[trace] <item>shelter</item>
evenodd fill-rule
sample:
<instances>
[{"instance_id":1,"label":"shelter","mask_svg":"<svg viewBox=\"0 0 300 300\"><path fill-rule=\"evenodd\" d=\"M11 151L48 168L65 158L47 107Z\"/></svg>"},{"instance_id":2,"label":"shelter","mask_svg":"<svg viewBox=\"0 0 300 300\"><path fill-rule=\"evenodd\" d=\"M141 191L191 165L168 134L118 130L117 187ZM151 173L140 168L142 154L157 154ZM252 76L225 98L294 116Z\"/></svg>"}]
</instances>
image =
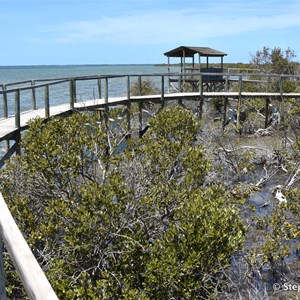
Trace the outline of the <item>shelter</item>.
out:
<instances>
[{"instance_id":1,"label":"shelter","mask_svg":"<svg viewBox=\"0 0 300 300\"><path fill-rule=\"evenodd\" d=\"M178 81L178 88L175 89L179 90L186 89L185 85L189 84L193 89L193 90L197 90L199 87L199 75L197 79L195 74L204 73L223 73L223 59L227 54L218 50L213 49L208 47L199 47L181 46L174 49L164 53L164 54L168 59L168 72L171 73L171 67L170 58L180 58L180 72L183 73L183 79L179 81L180 80L169 78L169 84L175 87L172 83ZM204 75L202 78L203 85L208 90L214 91L220 88L224 85L224 79L222 75ZM210 58L219 58L219 62L216 64L214 61L214 65L210 65ZM195 64L195 59L198 55L198 65ZM206 61L203 63L200 59L204 57ZM177 67L178 70L178 64Z\"/></svg>"}]
</instances>

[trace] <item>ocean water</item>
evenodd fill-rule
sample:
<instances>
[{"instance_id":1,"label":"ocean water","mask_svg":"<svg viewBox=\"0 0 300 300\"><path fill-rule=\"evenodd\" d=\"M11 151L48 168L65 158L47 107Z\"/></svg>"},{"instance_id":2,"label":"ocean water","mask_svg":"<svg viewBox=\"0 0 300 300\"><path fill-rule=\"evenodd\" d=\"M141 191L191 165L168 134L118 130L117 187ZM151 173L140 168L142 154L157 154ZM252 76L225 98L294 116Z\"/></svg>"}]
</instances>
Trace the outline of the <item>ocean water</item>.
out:
<instances>
[{"instance_id":1,"label":"ocean water","mask_svg":"<svg viewBox=\"0 0 300 300\"><path fill-rule=\"evenodd\" d=\"M167 73L167 66L143 65L72 65L68 66L0 66L0 90L2 85L27 80L35 80L59 78L77 77L99 75L139 75L152 74ZM99 98L97 80L91 80L87 81L77 81L76 87L77 93L77 101L88 99L92 99ZM69 83L50 86L50 105L52 106L65 103L69 103L70 96ZM109 97L122 96L126 94L126 77L109 79ZM21 111L25 111L32 108L32 92L28 90L21 92ZM44 88L40 88L36 90L37 107L44 107ZM8 95L8 111L9 115L14 115L14 92ZM0 118L3 118L3 96L0 94ZM160 76L152 77L151 75L151 80L160 87ZM26 86L23 84L18 84L20 85L7 87L7 89ZM131 77L131 85L137 80L137 77ZM102 98L104 94L104 81L102 81Z\"/></svg>"},{"instance_id":2,"label":"ocean water","mask_svg":"<svg viewBox=\"0 0 300 300\"><path fill-rule=\"evenodd\" d=\"M0 92L3 85L21 81L46 79L63 78L88 76L99 75L140 75L168 73L167 66L143 65L61 65L49 66L0 66ZM91 80L89 81L78 81L76 85L77 95L77 101L99 98L97 80ZM67 103L69 103L70 95L69 83L50 86L49 90L51 106ZM108 80L109 92L108 90L109 97L113 97L126 95L127 84L125 76L121 78L113 78ZM31 90L21 91L20 100L21 112L32 108L32 94ZM44 88L40 88L36 90L36 96L37 108L44 107ZM7 97L8 105L8 113L10 117L14 114L14 93L9 93ZM0 119L4 117L3 110L3 95L0 95ZM160 76L154 77L150 76L151 80L160 88ZM6 87L7 89L28 86L28 83ZM102 83L102 98L104 95L104 80ZM2 144L0 142L0 155L3 154ZM131 84L133 84L137 77L131 77Z\"/></svg>"}]
</instances>

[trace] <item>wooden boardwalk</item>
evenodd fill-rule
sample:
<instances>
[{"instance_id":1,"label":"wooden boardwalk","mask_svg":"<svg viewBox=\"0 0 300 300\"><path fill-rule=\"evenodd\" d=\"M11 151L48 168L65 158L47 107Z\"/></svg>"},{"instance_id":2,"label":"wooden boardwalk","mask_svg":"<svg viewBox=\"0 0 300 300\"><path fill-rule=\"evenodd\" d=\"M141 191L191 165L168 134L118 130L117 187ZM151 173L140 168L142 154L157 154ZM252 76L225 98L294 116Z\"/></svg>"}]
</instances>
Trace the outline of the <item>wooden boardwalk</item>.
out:
<instances>
[{"instance_id":1,"label":"wooden boardwalk","mask_svg":"<svg viewBox=\"0 0 300 300\"><path fill-rule=\"evenodd\" d=\"M157 103L162 102L162 97L161 93L156 95L138 96L131 96L129 101L127 97L119 97L109 98L107 103L104 98L99 99L87 100L75 103L73 108L68 104L59 105L50 107L50 112L49 116L56 116L68 114L75 110L91 110L107 106L126 105L128 101L135 102L142 102L149 101ZM235 92L203 92L201 96L198 92L189 92L187 93L176 93L164 94L164 100L168 101L173 100L183 100L181 99L189 100L202 98L236 98L240 97L245 98L265 98L269 99L290 98L300 98L300 93L267 93L241 92L243 93ZM15 116L0 119L0 141L6 140L12 138L18 130L23 130L27 129L29 120L39 117L44 119L46 116L46 112L45 108L26 111L20 114L20 126L16 128L15 121Z\"/></svg>"},{"instance_id":2,"label":"wooden boardwalk","mask_svg":"<svg viewBox=\"0 0 300 300\"><path fill-rule=\"evenodd\" d=\"M178 76L178 91L181 91L182 77L191 75L181 74L155 74L142 76L159 76L161 80L161 93L155 95L131 96L130 83L131 76L138 77L138 94L141 95L141 75L103 75L69 78L38 80L47 82L40 84L32 80L15 83L0 84L0 101L2 99L3 117L0 121L0 142L6 141L6 154L0 158L0 169L10 156L19 151L19 143L21 136L21 132L27 129L29 120L39 117L46 119L54 116L67 115L77 110L81 111L88 110L104 109L109 111L109 107L113 107L117 105L123 105L129 107L131 102L140 103L152 102L160 104L163 108L167 101L195 100L199 102L199 116L201 116L203 99L224 98L224 122L226 118L229 99L235 99L237 104L236 126L239 127L240 112L243 99L265 98L266 104L266 125L268 120L268 107L272 99L280 100L283 104L285 98L300 98L300 93L283 93L283 82L287 76L274 75L280 82L280 92L275 93L263 92L251 92L243 91L242 84L242 75L226 74L216 74L226 77L224 91L209 92L203 90L203 76L210 76L215 74L193 74L194 83L199 79L197 92L187 92L165 93L165 78L168 78L170 84L170 76ZM2 247L2 237L28 294L33 299L57 299L55 294L22 236L17 228L0 192L0 298L5 298L5 291ZM98 87L98 98L78 101L76 95L76 81L96 80ZM63 83L69 83L69 98L68 103L50 106L49 86ZM108 97L108 79L117 77L126 78L126 95L121 97ZM20 110L21 94L26 90L32 92L32 109L24 111ZM36 90L44 88L44 107L37 109L36 96ZM235 76L234 82L238 76L238 87L236 92L229 91L229 75ZM14 105L9 104L14 107L14 116L9 116L8 95L14 96ZM142 109L140 109L139 123L142 128ZM102 85L104 81L104 97L102 97ZM130 114L128 109L128 123L130 126ZM292 80L299 81L299 75ZM244 81L249 81L247 73ZM267 84L271 75L266 75L268 79ZM270 90L268 85L266 91Z\"/></svg>"},{"instance_id":3,"label":"wooden boardwalk","mask_svg":"<svg viewBox=\"0 0 300 300\"><path fill-rule=\"evenodd\" d=\"M2 167L6 159L18 151L18 144L21 137L21 132L27 129L29 120L39 117L46 119L53 116L66 115L75 110L85 110L108 109L113 106L122 105L129 107L131 102L140 103L151 102L158 103L163 107L167 101L175 100L179 101L184 100L195 100L199 101L199 115L202 116L202 105L204 99L216 98L220 98L224 99L224 118L223 123L225 124L227 116L228 104L228 99L234 99L238 102L236 110L237 114L236 121L238 131L240 127L240 113L243 99L264 98L266 102L266 111L271 99L276 99L282 101L286 98L300 98L300 93L283 93L284 80L290 80L290 76L283 75L253 75L256 76L266 76L267 80L262 77L261 83L257 80L261 85L266 84L266 92L249 92L243 89L243 81L249 81L249 74L223 74L217 73L218 76L222 75L224 79L225 84L222 91L206 91L203 82L203 77L216 75L212 73L191 74L179 73L166 73L164 74L155 74L107 75L99 75L70 78L42 79L38 80L30 80L14 83L4 84L0 84L0 101L2 99L2 108L3 117L0 121L0 142L5 141L6 152L4 156L0 158L0 167ZM136 96L131 95L131 82L137 78L138 88L138 94L142 95L142 76L148 78L152 76L161 81L160 94L150 95ZM95 82L98 90L98 96L94 99L78 100L77 93L77 83L91 81ZM69 86L69 99L65 99L64 104L51 106L50 86L64 84L64 89ZM109 81L117 78L125 80L125 96L117 97L113 97L109 96ZM191 78L199 83L197 92L177 92L182 90L182 83ZM21 111L21 101L24 92L32 93L31 105L32 109L25 111ZM273 76L279 84L278 93L269 93L269 84ZM176 92L170 92L170 83L174 77L178 77L178 87ZM37 108L37 90L43 94L44 101L41 108ZM238 82L234 83L237 91L230 91L230 81L231 75L234 82L238 77ZM9 103L14 110L14 115L9 116ZM292 81L299 82L300 76L292 76ZM140 112L140 131L142 126L142 109ZM268 122L267 112L265 124L269 123ZM168 89L165 84L168 80ZM10 98L13 97L14 101Z\"/></svg>"}]
</instances>

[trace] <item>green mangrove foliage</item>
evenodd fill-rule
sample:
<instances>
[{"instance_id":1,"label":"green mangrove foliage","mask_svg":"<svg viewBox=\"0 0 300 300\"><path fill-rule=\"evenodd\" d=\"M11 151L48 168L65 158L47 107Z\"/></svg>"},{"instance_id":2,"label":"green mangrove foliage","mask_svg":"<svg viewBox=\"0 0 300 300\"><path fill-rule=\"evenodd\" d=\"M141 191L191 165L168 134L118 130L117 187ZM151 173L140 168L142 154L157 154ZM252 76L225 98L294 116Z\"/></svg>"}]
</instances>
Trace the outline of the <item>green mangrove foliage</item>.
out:
<instances>
[{"instance_id":1,"label":"green mangrove foliage","mask_svg":"<svg viewBox=\"0 0 300 300\"><path fill-rule=\"evenodd\" d=\"M245 228L226 190L219 184L206 184L206 177L212 166L204 148L197 140L198 124L190 111L175 107L160 112L150 123L150 129L143 138L128 140L126 149L112 156L107 155L107 135L94 115L76 113L67 118L54 118L45 123L38 119L32 122L23 139L23 157L14 157L1 174L1 189L17 222L60 299L204 299L213 298L218 289L221 273L230 263L231 255L242 248L244 243ZM23 292L11 265L7 263L6 269L9 297L21 297Z\"/></svg>"}]
</instances>

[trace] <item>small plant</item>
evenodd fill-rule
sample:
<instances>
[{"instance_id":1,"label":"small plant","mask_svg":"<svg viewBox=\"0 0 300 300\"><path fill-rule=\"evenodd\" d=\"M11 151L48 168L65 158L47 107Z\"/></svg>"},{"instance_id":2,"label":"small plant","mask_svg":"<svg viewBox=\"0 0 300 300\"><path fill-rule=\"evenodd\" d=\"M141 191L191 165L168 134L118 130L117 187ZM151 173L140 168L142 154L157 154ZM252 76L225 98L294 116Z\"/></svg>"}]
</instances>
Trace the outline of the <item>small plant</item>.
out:
<instances>
[{"instance_id":1,"label":"small plant","mask_svg":"<svg viewBox=\"0 0 300 300\"><path fill-rule=\"evenodd\" d=\"M158 94L160 93L160 90L155 84L152 80L148 79L141 81L141 86L139 86L139 80L135 81L131 87L131 91L130 89L131 95L136 96L141 95L141 96L145 95Z\"/></svg>"}]
</instances>

